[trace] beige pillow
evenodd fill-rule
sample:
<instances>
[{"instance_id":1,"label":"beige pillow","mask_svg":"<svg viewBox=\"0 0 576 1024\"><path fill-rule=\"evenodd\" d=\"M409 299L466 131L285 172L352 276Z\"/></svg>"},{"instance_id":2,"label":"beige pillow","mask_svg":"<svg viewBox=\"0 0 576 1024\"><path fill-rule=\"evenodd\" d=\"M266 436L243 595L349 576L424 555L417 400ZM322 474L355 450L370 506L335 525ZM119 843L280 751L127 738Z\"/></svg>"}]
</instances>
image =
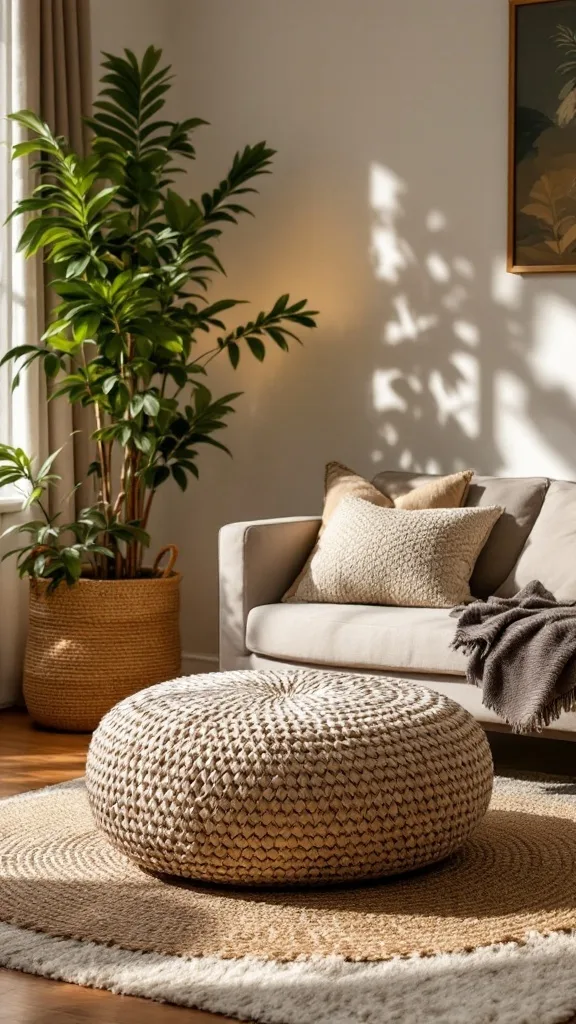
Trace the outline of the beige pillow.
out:
<instances>
[{"instance_id":1,"label":"beige pillow","mask_svg":"<svg viewBox=\"0 0 576 1024\"><path fill-rule=\"evenodd\" d=\"M340 502L323 532L313 556L304 571L293 596L284 598L291 602L355 603L412 607L451 607L471 599L469 582L476 560L493 526L503 511L500 507L406 510L382 508L356 497L346 497Z\"/></svg>"},{"instance_id":2,"label":"beige pillow","mask_svg":"<svg viewBox=\"0 0 576 1024\"><path fill-rule=\"evenodd\" d=\"M394 508L394 502L389 496L383 493L367 480L339 462L332 461L326 465L324 483L324 504L321 530L325 526L338 504L344 497L351 496L360 498L382 507Z\"/></svg>"},{"instance_id":3,"label":"beige pillow","mask_svg":"<svg viewBox=\"0 0 576 1024\"><path fill-rule=\"evenodd\" d=\"M441 477L434 477L422 485L396 497L391 496L379 490L370 482L339 462L334 461L327 464L325 472L325 493L322 525L325 526L342 497L351 496L362 498L382 507L394 507L409 510L429 508L454 508L462 505L467 493L474 470L468 470Z\"/></svg>"},{"instance_id":4,"label":"beige pillow","mask_svg":"<svg viewBox=\"0 0 576 1024\"><path fill-rule=\"evenodd\" d=\"M442 477L435 478L409 492L394 499L377 489L373 484L344 465L336 461L326 464L324 486L324 504L317 545L327 524L341 500L349 496L360 498L380 507L392 508L396 507L408 510L443 507L450 508L460 506L465 498L474 470L469 470ZM316 544L303 568L282 599L285 603L293 598L300 583L308 569L317 548Z\"/></svg>"},{"instance_id":5,"label":"beige pillow","mask_svg":"<svg viewBox=\"0 0 576 1024\"><path fill-rule=\"evenodd\" d=\"M470 482L474 474L474 470L468 470L441 477L435 478L393 499L394 508L409 510L445 508L457 508L463 505L469 488Z\"/></svg>"}]
</instances>

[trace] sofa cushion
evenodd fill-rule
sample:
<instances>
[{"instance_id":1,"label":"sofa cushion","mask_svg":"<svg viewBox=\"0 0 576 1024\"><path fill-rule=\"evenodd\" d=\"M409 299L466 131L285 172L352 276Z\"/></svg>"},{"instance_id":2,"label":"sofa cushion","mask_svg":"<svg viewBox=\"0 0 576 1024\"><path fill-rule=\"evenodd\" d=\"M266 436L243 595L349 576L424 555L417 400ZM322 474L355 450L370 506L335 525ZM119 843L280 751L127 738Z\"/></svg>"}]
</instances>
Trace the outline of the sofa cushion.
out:
<instances>
[{"instance_id":1,"label":"sofa cushion","mask_svg":"<svg viewBox=\"0 0 576 1024\"><path fill-rule=\"evenodd\" d=\"M324 494L323 525L324 527L343 497L358 497L382 507L395 507L407 510L415 510L433 508L457 508L464 504L470 482L474 474L472 470L459 471L446 476L434 475L419 478L421 483L400 493L388 495L383 487L376 486L376 482L371 482L337 461L331 461L325 467Z\"/></svg>"},{"instance_id":2,"label":"sofa cushion","mask_svg":"<svg viewBox=\"0 0 576 1024\"><path fill-rule=\"evenodd\" d=\"M325 466L324 489L324 501L321 531L325 527L339 503L346 497L356 497L373 503L381 507L393 507L393 501L383 492L366 479L351 469L336 461L332 461Z\"/></svg>"},{"instance_id":3,"label":"sofa cushion","mask_svg":"<svg viewBox=\"0 0 576 1024\"><path fill-rule=\"evenodd\" d=\"M471 580L471 590L474 596L485 598L496 591L510 571L523 548L539 516L550 482L545 478L504 478L479 476L474 478L468 492L466 506L480 506L498 504L506 510L495 525L477 561Z\"/></svg>"},{"instance_id":4,"label":"sofa cushion","mask_svg":"<svg viewBox=\"0 0 576 1024\"><path fill-rule=\"evenodd\" d=\"M516 564L497 592L498 596L510 597L532 580L539 580L560 600L576 599L576 483L561 481L552 481L547 492L541 511Z\"/></svg>"},{"instance_id":5,"label":"sofa cushion","mask_svg":"<svg viewBox=\"0 0 576 1024\"><path fill-rule=\"evenodd\" d=\"M367 480L353 470L338 462L332 461L325 466L324 489L324 503L322 515L322 520L317 541L304 566L285 594L283 600L288 601L292 599L296 593L301 582L307 574L311 561L315 554L322 534L339 503L346 497L357 497L382 507L393 508L393 503L391 499Z\"/></svg>"},{"instance_id":6,"label":"sofa cushion","mask_svg":"<svg viewBox=\"0 0 576 1024\"><path fill-rule=\"evenodd\" d=\"M405 510L381 508L361 499L350 497L341 501L327 524L310 562L294 594L284 599L293 602L353 603L415 607L450 607L471 600L469 582L474 565L492 527L502 513L500 507Z\"/></svg>"},{"instance_id":7,"label":"sofa cushion","mask_svg":"<svg viewBox=\"0 0 576 1024\"><path fill-rule=\"evenodd\" d=\"M430 508L456 508L466 504L466 498L470 483L474 475L473 470L464 470L446 476L429 474L414 475L409 473L395 472L382 472L375 477L372 484L377 490L388 497L396 508L408 510L416 510Z\"/></svg>"},{"instance_id":8,"label":"sofa cushion","mask_svg":"<svg viewBox=\"0 0 576 1024\"><path fill-rule=\"evenodd\" d=\"M394 499L394 506L399 509L408 510L417 510L441 508L457 508L466 503L465 499L473 473L472 469L444 476L436 476L419 486L402 495L397 495Z\"/></svg>"},{"instance_id":9,"label":"sofa cushion","mask_svg":"<svg viewBox=\"0 0 576 1024\"><path fill-rule=\"evenodd\" d=\"M253 653L278 659L348 668L441 673L463 675L466 669L466 656L450 647L456 628L456 620L450 617L448 609L385 607L322 604L275 604L256 607L248 614L246 646Z\"/></svg>"},{"instance_id":10,"label":"sofa cushion","mask_svg":"<svg viewBox=\"0 0 576 1024\"><path fill-rule=\"evenodd\" d=\"M357 497L380 507L396 507L408 510L418 510L430 508L453 508L461 506L473 474L472 470L462 471L445 477L435 476L425 481L422 487L417 487L398 497L396 503L386 493L364 478L339 462L333 461L326 465L324 483L324 503L321 526L316 544L303 568L282 599L288 601L293 599L302 581L306 576L311 562L316 553L321 536L336 508L345 497Z\"/></svg>"},{"instance_id":11,"label":"sofa cushion","mask_svg":"<svg viewBox=\"0 0 576 1024\"><path fill-rule=\"evenodd\" d=\"M539 515L549 484L547 478L505 478L482 476L473 476L464 504L469 507L492 505L504 507L505 511L493 528L475 566L470 583L471 592L474 596L484 598L495 592L512 570ZM387 471L377 475L373 481L374 486L394 499L410 490L421 486L434 476L398 471Z\"/></svg>"}]
</instances>

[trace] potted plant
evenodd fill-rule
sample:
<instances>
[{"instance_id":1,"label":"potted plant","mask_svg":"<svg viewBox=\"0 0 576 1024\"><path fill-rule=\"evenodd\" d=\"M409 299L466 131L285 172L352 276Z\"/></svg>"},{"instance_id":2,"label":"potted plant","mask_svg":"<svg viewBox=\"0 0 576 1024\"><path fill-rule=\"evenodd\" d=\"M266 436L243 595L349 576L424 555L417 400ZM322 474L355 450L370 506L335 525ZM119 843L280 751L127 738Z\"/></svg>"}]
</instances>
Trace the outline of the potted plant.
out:
<instances>
[{"instance_id":1,"label":"potted plant","mask_svg":"<svg viewBox=\"0 0 576 1024\"><path fill-rule=\"evenodd\" d=\"M92 130L91 153L83 159L33 113L25 110L9 115L30 131L30 140L15 145L13 157L34 158L39 181L30 197L18 203L12 215L29 214L19 245L28 258L42 252L53 274L51 285L59 300L40 344L15 346L1 361L15 360L14 388L24 367L40 359L49 382L49 398L86 406L93 416L95 458L86 471L95 481L95 501L70 522L51 512L46 493L55 479L55 451L41 466L21 449L0 445L0 484L26 488L26 505L39 513L15 528L26 542L15 550L19 574L30 578L30 621L24 673L24 695L31 715L38 723L63 729L91 730L110 705L138 688L179 674L178 592L180 578L173 568L173 551L166 568L144 566L150 512L157 489L171 479L184 491L191 477L198 477L198 449L207 444L228 451L218 438L240 392L214 398L205 381L210 361L224 354L236 368L243 348L262 362L268 341L287 351L295 329L314 327L316 312L283 294L269 311L229 330L221 318L239 303L231 298L210 302L206 296L213 274L224 273L215 248L224 227L250 211L242 204L258 176L268 173L274 152L263 141L236 154L229 174L199 201L184 198L171 187L180 163L195 157L190 135L205 122L198 118L170 122L162 111L170 85L170 68L160 67L161 51L151 46L140 61L127 49L124 56L104 55L102 86L89 123Z\"/></svg>"}]
</instances>

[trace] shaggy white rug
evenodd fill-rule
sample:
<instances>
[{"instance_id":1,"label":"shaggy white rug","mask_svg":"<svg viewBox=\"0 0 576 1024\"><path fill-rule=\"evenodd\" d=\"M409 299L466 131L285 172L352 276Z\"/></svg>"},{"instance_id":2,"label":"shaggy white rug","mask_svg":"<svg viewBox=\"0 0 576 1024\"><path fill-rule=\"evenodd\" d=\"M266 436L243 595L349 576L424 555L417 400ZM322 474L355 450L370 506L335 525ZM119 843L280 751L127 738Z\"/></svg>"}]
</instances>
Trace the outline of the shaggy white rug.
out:
<instances>
[{"instance_id":1,"label":"shaggy white rug","mask_svg":"<svg viewBox=\"0 0 576 1024\"><path fill-rule=\"evenodd\" d=\"M376 963L355 964L331 957L283 964L247 958L232 961L213 958L184 959L50 937L0 923L0 961L4 966L67 982L209 1010L267 1024L492 1024L560 1024L576 1009L576 935L532 936L524 946L509 944L479 949L467 954L401 959Z\"/></svg>"},{"instance_id":2,"label":"shaggy white rug","mask_svg":"<svg viewBox=\"0 0 576 1024\"><path fill-rule=\"evenodd\" d=\"M248 958L233 961L211 957L189 958L132 952L117 947L57 938L7 924L0 924L0 964L6 967L69 982L203 1009L265 1024L562 1024L576 1011L576 934L530 935L524 945L510 943L475 949L472 953L398 959L372 963L351 963L337 957L313 958L287 964ZM576 800L576 785L552 781L544 785L499 779L498 786L538 788L553 798Z\"/></svg>"}]
</instances>

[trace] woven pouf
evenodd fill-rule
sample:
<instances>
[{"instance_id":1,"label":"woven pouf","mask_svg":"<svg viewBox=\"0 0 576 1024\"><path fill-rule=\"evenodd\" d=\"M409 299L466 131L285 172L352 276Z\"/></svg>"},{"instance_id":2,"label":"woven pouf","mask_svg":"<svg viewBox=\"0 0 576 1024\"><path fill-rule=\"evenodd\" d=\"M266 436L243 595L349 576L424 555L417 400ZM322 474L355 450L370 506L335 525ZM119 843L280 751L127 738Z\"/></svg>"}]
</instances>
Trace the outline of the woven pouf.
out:
<instances>
[{"instance_id":1,"label":"woven pouf","mask_svg":"<svg viewBox=\"0 0 576 1024\"><path fill-rule=\"evenodd\" d=\"M450 699L412 682L360 675L304 670L254 670L197 675L150 687L122 701L105 716L92 738L87 761L87 787L94 819L116 848L147 870L206 881L250 885L280 885L365 878L394 874L441 860L462 844L487 810L492 788L492 759L484 732L467 711Z\"/></svg>"}]
</instances>

